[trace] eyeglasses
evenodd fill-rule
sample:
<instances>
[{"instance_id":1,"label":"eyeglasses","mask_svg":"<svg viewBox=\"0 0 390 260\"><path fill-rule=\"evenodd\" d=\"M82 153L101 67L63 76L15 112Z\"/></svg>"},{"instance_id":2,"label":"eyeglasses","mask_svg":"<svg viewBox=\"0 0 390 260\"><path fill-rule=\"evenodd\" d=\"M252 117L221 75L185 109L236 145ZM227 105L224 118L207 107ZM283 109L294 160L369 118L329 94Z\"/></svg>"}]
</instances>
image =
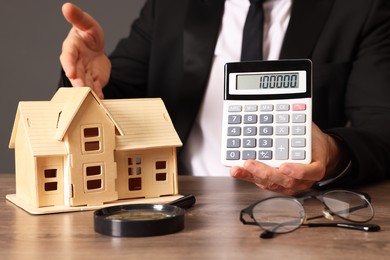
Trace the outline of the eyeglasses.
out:
<instances>
[{"instance_id":1,"label":"eyeglasses","mask_svg":"<svg viewBox=\"0 0 390 260\"><path fill-rule=\"evenodd\" d=\"M262 238L271 238L275 234L287 233L295 230L301 226L316 227L337 227L361 230L370 232L380 230L379 226L375 224L360 224L370 221L374 216L374 210L372 204L370 203L371 199L369 195L365 193L361 193L345 190L334 190L323 192L311 190L310 191L300 194L299 197L281 196L272 197L261 200L240 211L240 219L243 224L254 225L260 226L265 231L259 236ZM321 215L308 217L303 205L303 202L311 198L315 198L322 202L325 207ZM329 220L334 220L334 215L355 224L345 223L309 223L308 221L321 218L325 218Z\"/></svg>"}]
</instances>

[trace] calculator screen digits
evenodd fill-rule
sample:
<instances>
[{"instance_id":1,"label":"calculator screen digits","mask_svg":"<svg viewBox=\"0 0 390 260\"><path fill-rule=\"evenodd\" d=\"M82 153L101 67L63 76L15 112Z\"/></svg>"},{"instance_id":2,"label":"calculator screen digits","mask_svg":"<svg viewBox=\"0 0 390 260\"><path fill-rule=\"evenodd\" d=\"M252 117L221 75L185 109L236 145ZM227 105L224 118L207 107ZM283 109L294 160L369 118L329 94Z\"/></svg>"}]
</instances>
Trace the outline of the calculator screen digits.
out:
<instances>
[{"instance_id":1,"label":"calculator screen digits","mask_svg":"<svg viewBox=\"0 0 390 260\"><path fill-rule=\"evenodd\" d=\"M238 90L259 89L278 89L295 88L299 88L299 73L264 73L260 74L237 74L237 83L236 87Z\"/></svg>"}]
</instances>

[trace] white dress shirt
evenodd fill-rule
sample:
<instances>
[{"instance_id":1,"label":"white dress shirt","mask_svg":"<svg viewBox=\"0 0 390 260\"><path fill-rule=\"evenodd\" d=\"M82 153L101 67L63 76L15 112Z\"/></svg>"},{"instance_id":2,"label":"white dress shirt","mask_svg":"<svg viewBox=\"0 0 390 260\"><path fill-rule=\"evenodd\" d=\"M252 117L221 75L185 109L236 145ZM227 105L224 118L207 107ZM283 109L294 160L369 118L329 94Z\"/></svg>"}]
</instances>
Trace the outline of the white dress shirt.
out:
<instances>
[{"instance_id":1,"label":"white dress shirt","mask_svg":"<svg viewBox=\"0 0 390 260\"><path fill-rule=\"evenodd\" d=\"M224 65L228 62L235 62L240 61L242 34L247 13L250 5L249 0L226 0L224 13L221 28L214 53L214 57L209 80L207 87L197 118L183 152L183 157L185 165L190 174L200 176L229 176L229 168L222 165L221 160L222 117L223 101L224 77ZM263 49L263 56L265 60L273 60L278 59L286 30L289 22L291 10L292 0L265 0L263 6L264 10Z\"/></svg>"}]
</instances>

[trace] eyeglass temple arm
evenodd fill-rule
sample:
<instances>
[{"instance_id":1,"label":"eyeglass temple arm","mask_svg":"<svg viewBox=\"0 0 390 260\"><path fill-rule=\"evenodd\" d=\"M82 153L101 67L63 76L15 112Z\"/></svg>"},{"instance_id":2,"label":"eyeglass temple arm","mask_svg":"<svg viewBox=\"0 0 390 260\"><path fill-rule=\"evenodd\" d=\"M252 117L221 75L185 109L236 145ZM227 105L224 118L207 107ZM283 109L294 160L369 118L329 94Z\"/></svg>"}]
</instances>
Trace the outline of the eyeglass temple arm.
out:
<instances>
[{"instance_id":1,"label":"eyeglass temple arm","mask_svg":"<svg viewBox=\"0 0 390 260\"><path fill-rule=\"evenodd\" d=\"M375 232L380 230L380 226L376 224L361 224L339 223L307 223L302 225L312 227L337 227L351 229L364 231L369 232Z\"/></svg>"}]
</instances>

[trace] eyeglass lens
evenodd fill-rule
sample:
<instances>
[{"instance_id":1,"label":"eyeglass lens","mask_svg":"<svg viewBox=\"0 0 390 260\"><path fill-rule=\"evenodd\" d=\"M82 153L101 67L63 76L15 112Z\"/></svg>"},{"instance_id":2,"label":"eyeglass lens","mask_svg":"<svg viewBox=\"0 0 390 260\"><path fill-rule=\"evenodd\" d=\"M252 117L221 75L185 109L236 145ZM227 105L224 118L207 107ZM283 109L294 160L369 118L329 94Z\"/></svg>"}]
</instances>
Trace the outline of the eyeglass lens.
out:
<instances>
[{"instance_id":1,"label":"eyeglass lens","mask_svg":"<svg viewBox=\"0 0 390 260\"><path fill-rule=\"evenodd\" d=\"M302 204L295 200L291 198L281 197L276 197L264 200L256 205L253 209L253 217L256 221L260 227L267 231L275 233L284 233L292 231L298 228L303 222L305 213Z\"/></svg>"},{"instance_id":2,"label":"eyeglass lens","mask_svg":"<svg viewBox=\"0 0 390 260\"><path fill-rule=\"evenodd\" d=\"M343 191L339 190L337 191L332 191L325 193L322 197L324 203L328 208L332 212L336 215L344 219L354 222L366 222L372 219L374 215L374 211L369 201L362 196L356 193L348 191Z\"/></svg>"}]
</instances>

